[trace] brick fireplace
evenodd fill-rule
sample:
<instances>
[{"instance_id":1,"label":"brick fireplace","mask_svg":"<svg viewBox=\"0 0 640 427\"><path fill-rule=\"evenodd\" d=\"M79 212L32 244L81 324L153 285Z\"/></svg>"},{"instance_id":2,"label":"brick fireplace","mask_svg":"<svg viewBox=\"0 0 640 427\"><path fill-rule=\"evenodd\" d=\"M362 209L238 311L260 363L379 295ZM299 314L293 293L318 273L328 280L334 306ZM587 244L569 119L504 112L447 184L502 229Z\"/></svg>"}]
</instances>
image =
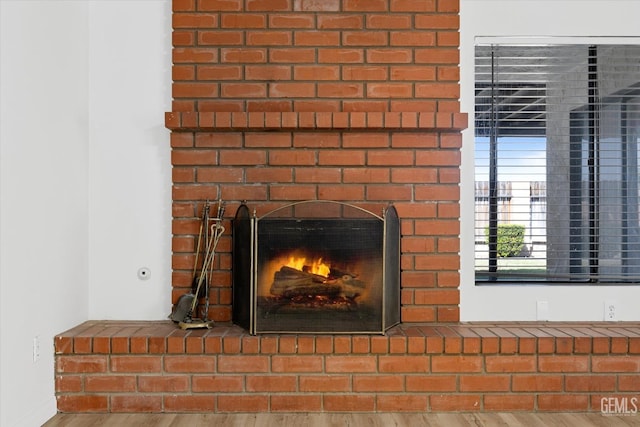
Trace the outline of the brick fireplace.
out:
<instances>
[{"instance_id":1,"label":"brick fireplace","mask_svg":"<svg viewBox=\"0 0 640 427\"><path fill-rule=\"evenodd\" d=\"M303 200L332 200L349 203L376 213L392 202L401 220L402 318L404 322L451 322L459 320L458 266L460 131L466 127L467 116L459 112L458 0L227 0L174 0L173 5L173 111L166 114L166 125L171 131L173 178L173 302L189 288L192 279L193 251L203 202L223 198L230 216L244 200L261 215L288 203ZM231 238L228 234L221 242L211 297L210 318L222 322L231 321Z\"/></svg>"},{"instance_id":2,"label":"brick fireplace","mask_svg":"<svg viewBox=\"0 0 640 427\"><path fill-rule=\"evenodd\" d=\"M173 178L172 303L191 288L194 254L202 209L207 200L227 202L224 226L230 231L233 215L244 202L259 216L298 201L336 201L379 213L391 203L397 211L400 227L400 322L382 335L352 334L252 334L232 323L233 243L228 231L217 246L208 317L217 321L213 330L180 330L173 322L89 321L56 336L56 398L60 412L145 412L540 411L599 411L602 397L628 402L640 392L640 324L459 324L459 192L461 132L468 123L459 103L459 9L458 0L173 0L173 104L164 121L171 134Z\"/></svg>"}]
</instances>

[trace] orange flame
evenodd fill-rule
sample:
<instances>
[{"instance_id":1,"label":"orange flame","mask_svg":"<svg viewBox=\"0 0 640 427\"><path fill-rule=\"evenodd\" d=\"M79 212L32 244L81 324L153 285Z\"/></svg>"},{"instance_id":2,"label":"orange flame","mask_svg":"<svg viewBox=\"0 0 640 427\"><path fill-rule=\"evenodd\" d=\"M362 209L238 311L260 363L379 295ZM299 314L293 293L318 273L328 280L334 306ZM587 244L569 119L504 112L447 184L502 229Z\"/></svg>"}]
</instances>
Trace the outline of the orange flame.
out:
<instances>
[{"instance_id":1,"label":"orange flame","mask_svg":"<svg viewBox=\"0 0 640 427\"><path fill-rule=\"evenodd\" d=\"M322 258L315 259L309 263L305 257L298 257L290 256L288 262L285 266L296 269L300 271L306 271L313 274L319 275L324 277L328 277L330 273L330 265L323 262Z\"/></svg>"}]
</instances>

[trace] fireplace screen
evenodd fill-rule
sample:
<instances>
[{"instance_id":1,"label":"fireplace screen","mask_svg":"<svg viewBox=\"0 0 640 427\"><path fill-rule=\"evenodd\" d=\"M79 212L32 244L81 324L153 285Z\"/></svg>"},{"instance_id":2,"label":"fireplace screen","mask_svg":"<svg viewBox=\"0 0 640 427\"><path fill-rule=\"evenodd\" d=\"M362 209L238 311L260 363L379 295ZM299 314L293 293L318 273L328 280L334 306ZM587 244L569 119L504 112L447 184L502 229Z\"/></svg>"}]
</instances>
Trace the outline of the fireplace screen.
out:
<instances>
[{"instance_id":1,"label":"fireplace screen","mask_svg":"<svg viewBox=\"0 0 640 427\"><path fill-rule=\"evenodd\" d=\"M399 278L399 222L395 207L389 206L381 217L360 208L339 202L309 201L285 206L260 218L251 215L247 206L241 205L233 222L233 277L233 320L253 333L382 333L399 322L400 313Z\"/></svg>"}]
</instances>

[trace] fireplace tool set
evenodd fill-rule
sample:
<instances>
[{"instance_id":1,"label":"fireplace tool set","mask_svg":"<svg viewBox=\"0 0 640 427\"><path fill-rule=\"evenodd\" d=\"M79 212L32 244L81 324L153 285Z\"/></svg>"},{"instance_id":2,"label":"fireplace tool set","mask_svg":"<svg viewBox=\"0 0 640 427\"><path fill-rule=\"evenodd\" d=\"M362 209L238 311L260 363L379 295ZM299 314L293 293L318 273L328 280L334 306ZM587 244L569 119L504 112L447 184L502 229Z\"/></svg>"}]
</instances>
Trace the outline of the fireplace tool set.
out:
<instances>
[{"instance_id":1,"label":"fireplace tool set","mask_svg":"<svg viewBox=\"0 0 640 427\"><path fill-rule=\"evenodd\" d=\"M209 200L204 205L196 247L191 290L180 297L169 318L177 323L181 329L200 329L213 327L214 321L208 319L209 303L209 288L211 283L216 249L220 238L225 231L222 222L225 206L222 200L218 200L216 217L211 218ZM204 306L198 307L200 299L204 299ZM202 265L198 264L202 255ZM200 317L193 317L198 315L200 311Z\"/></svg>"}]
</instances>

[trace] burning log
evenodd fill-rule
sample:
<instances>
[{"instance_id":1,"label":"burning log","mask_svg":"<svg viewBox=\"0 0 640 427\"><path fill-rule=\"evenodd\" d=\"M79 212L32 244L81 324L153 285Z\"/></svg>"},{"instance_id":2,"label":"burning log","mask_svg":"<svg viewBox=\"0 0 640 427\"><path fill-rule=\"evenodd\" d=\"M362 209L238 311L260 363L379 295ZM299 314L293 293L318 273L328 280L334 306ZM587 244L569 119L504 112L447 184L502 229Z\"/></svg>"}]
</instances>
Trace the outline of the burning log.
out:
<instances>
[{"instance_id":1,"label":"burning log","mask_svg":"<svg viewBox=\"0 0 640 427\"><path fill-rule=\"evenodd\" d=\"M340 272L340 276L334 278L333 274L329 278L309 272L305 268L304 271L285 266L274 274L274 279L270 291L272 295L288 298L293 298L301 296L325 296L333 298L343 297L354 299L361 294L366 284L351 274Z\"/></svg>"}]
</instances>

